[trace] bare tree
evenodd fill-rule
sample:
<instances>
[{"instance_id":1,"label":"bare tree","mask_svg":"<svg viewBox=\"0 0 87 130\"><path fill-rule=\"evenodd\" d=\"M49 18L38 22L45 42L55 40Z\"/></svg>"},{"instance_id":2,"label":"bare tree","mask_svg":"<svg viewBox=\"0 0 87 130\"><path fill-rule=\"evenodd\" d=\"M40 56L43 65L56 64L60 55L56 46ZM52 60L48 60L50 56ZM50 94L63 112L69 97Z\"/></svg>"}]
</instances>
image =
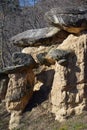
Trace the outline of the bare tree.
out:
<instances>
[{"instance_id":1,"label":"bare tree","mask_svg":"<svg viewBox=\"0 0 87 130\"><path fill-rule=\"evenodd\" d=\"M17 5L18 6L16 2L14 7L14 3L11 2L13 1L7 0L1 0L0 3L0 15L1 13L0 18L0 36L1 34L0 40L0 44L1 56L0 60L1 58L1 67L5 67L6 63L5 64L6 59L8 62L8 57L11 57L11 47L10 49L8 45L8 41L9 37L8 39L8 33L11 32L7 29L8 21L9 23L8 18L8 14L10 14L10 15L15 12L16 8L15 6ZM17 0L16 1L17 3Z\"/></svg>"}]
</instances>

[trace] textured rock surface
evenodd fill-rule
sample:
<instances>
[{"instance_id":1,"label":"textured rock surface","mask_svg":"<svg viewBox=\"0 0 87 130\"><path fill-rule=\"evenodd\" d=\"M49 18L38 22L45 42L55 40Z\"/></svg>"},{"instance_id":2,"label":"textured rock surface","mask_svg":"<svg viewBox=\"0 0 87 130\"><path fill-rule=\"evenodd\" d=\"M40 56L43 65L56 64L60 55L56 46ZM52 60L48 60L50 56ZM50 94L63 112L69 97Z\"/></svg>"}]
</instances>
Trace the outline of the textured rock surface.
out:
<instances>
[{"instance_id":1,"label":"textured rock surface","mask_svg":"<svg viewBox=\"0 0 87 130\"><path fill-rule=\"evenodd\" d=\"M13 54L12 58L14 66L11 66L0 69L0 74L2 78L7 74L11 74L23 71L23 70L32 69L36 67L37 67L37 65L35 61L31 55L30 54L26 55L28 54L19 53L21 52L17 52Z\"/></svg>"},{"instance_id":2,"label":"textured rock surface","mask_svg":"<svg viewBox=\"0 0 87 130\"><path fill-rule=\"evenodd\" d=\"M31 46L37 46L42 44L46 44L46 40L48 44L48 42L50 37L54 36L56 34L61 30L55 27L45 27L47 28L37 29L29 30L24 32L17 35L12 38L11 37L11 42L15 45L24 47Z\"/></svg>"},{"instance_id":3,"label":"textured rock surface","mask_svg":"<svg viewBox=\"0 0 87 130\"><path fill-rule=\"evenodd\" d=\"M80 7L82 8L75 9L71 8L53 9L46 14L47 17L49 21L54 27L48 27L40 29L34 29L26 31L15 36L10 39L11 43L12 43L17 46L22 47L27 47L22 50L22 53L17 52L12 55L13 61L14 66L11 66L0 70L0 76L3 75L9 74L9 80L8 87L6 95L6 106L7 110L11 113L11 118L9 124L9 129L12 130L15 128L18 129L18 126L20 122L21 116L21 114L25 107L28 103L31 98L32 94L36 92L38 96L38 94L44 95L44 98L39 99L38 104L49 98L50 103L51 101L52 107L52 113L55 113L56 119L60 121L60 122L73 115L82 113L82 111L86 109L87 110L87 74L87 60L86 62L87 54L87 34L83 34L79 36L69 35L71 33L79 33L79 32L87 30L87 9Z\"/></svg>"},{"instance_id":4,"label":"textured rock surface","mask_svg":"<svg viewBox=\"0 0 87 130\"><path fill-rule=\"evenodd\" d=\"M45 16L51 24L55 26L56 27L60 27L58 28L63 29L71 33L78 33L83 30L87 30L87 8L79 7L74 7L70 8L72 7L68 7L64 6L66 7L60 8L61 7L51 9L49 12L47 12Z\"/></svg>"},{"instance_id":5,"label":"textured rock surface","mask_svg":"<svg viewBox=\"0 0 87 130\"><path fill-rule=\"evenodd\" d=\"M68 38L56 49L62 49L66 50L69 49L73 51L74 53L74 54L69 56L68 62L67 66L63 66L59 65L56 61L55 69L55 72L53 84L51 94L52 112L55 113L56 117L57 120L62 121L67 118L75 114L81 114L83 110L87 109L87 34L83 34L83 35L77 37L73 35L69 35Z\"/></svg>"},{"instance_id":6,"label":"textured rock surface","mask_svg":"<svg viewBox=\"0 0 87 130\"><path fill-rule=\"evenodd\" d=\"M54 72L55 74L54 67L53 66L49 67L43 66L41 66L41 70L40 72L40 67L37 72L34 70L34 73L36 73L36 77L35 80L36 78L35 82L34 91L41 90L42 91L45 96L46 94L46 98L48 98L52 85L54 77Z\"/></svg>"},{"instance_id":7,"label":"textured rock surface","mask_svg":"<svg viewBox=\"0 0 87 130\"><path fill-rule=\"evenodd\" d=\"M50 51L53 47L54 49L59 46L57 45L53 46L49 46L45 47L46 46L34 47L27 47L22 50L22 53L31 54L32 56L32 58L33 56L35 60L38 61L37 56L37 55L41 53L45 53L49 52L49 49Z\"/></svg>"},{"instance_id":8,"label":"textured rock surface","mask_svg":"<svg viewBox=\"0 0 87 130\"><path fill-rule=\"evenodd\" d=\"M46 98L47 98L49 94L51 89L54 76L55 70L54 71L54 66L50 66L50 67L43 65L40 64L38 68L36 68L33 70L35 75L35 80L34 91L42 90L41 91L43 90L43 95L45 92ZM37 61L38 63L37 54L39 54L43 53L48 52L52 49L54 48L54 49L58 47L58 45L56 45L54 46L47 47L43 46L38 47L40 48L36 47L28 47L23 49L22 52L27 54L31 54L34 58L36 62Z\"/></svg>"},{"instance_id":9,"label":"textured rock surface","mask_svg":"<svg viewBox=\"0 0 87 130\"><path fill-rule=\"evenodd\" d=\"M9 74L9 78L10 78L8 85L8 88L6 96L6 106L7 110L11 112L12 111L23 111L23 110L27 104L33 93L34 81L34 75L32 71L33 70L28 70L26 71L14 74Z\"/></svg>"},{"instance_id":10,"label":"textured rock surface","mask_svg":"<svg viewBox=\"0 0 87 130\"><path fill-rule=\"evenodd\" d=\"M51 64L55 64L56 61L60 64L62 65L67 63L68 62L68 58L71 53L72 55L72 51L70 50L54 49L51 49L48 53L45 58L46 61Z\"/></svg>"},{"instance_id":11,"label":"textured rock surface","mask_svg":"<svg viewBox=\"0 0 87 130\"><path fill-rule=\"evenodd\" d=\"M37 54L37 58L40 63L46 65L50 66L51 65L55 64L56 61L58 61L58 63L62 65L63 64L67 63L68 58L69 56L72 52L68 50L65 50L65 51L61 49L56 49L50 48L52 49L47 52Z\"/></svg>"},{"instance_id":12,"label":"textured rock surface","mask_svg":"<svg viewBox=\"0 0 87 130\"><path fill-rule=\"evenodd\" d=\"M14 66L16 65L12 66L6 67L0 70L0 76L3 76L7 74L12 74L23 71L23 70L27 70L29 68L29 64L25 64L27 65L18 65ZM30 64L30 66L31 66L31 65Z\"/></svg>"},{"instance_id":13,"label":"textured rock surface","mask_svg":"<svg viewBox=\"0 0 87 130\"><path fill-rule=\"evenodd\" d=\"M34 68L36 64L35 60L33 58L30 54L26 54L19 52L15 52L15 54L14 52L12 56L12 60L14 64L14 65L18 65L29 66L29 68Z\"/></svg>"},{"instance_id":14,"label":"textured rock surface","mask_svg":"<svg viewBox=\"0 0 87 130\"><path fill-rule=\"evenodd\" d=\"M40 67L42 63L43 66L43 64L45 65L49 65L46 61L45 59L44 61L45 55L46 54L52 49L55 49L59 46L57 45L54 46L54 45L51 46L40 46L39 48L37 47L28 47L23 49L22 52L27 54L31 54L34 58L37 63L39 63L39 67L42 68Z\"/></svg>"},{"instance_id":15,"label":"textured rock surface","mask_svg":"<svg viewBox=\"0 0 87 130\"><path fill-rule=\"evenodd\" d=\"M21 115L20 111L12 111L11 114L9 125L9 130L12 130L19 129L19 125L21 120Z\"/></svg>"}]
</instances>

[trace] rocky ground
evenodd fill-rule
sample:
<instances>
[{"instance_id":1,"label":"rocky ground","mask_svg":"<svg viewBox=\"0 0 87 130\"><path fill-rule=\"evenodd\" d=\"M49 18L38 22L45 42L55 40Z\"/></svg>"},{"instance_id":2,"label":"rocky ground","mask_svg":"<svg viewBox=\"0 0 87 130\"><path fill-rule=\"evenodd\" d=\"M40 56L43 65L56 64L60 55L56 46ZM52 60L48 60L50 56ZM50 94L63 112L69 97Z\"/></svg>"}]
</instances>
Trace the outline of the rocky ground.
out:
<instances>
[{"instance_id":1,"label":"rocky ground","mask_svg":"<svg viewBox=\"0 0 87 130\"><path fill-rule=\"evenodd\" d=\"M35 92L31 101L27 106L25 110L22 115L20 125L18 129L14 129L17 130L87 130L87 112L85 112L79 116L73 117L66 120L68 121L61 123L60 124L57 120L56 122L55 119L54 115L49 112L49 110L51 107L49 103L48 104L48 100L45 100L45 98L43 94L42 95L41 91L37 91L39 92ZM10 117L10 114L6 111L5 107L5 103L4 102L0 104L0 130L8 130L8 125ZM48 106L48 110L47 108ZM38 100L39 99L41 100Z\"/></svg>"}]
</instances>

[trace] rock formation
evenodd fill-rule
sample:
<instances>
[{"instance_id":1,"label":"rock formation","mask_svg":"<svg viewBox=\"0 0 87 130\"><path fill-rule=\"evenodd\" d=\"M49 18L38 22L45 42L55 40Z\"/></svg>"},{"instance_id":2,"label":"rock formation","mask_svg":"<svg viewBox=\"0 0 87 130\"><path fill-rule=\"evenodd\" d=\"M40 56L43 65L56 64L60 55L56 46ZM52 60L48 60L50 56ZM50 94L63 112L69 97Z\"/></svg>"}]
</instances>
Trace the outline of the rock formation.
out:
<instances>
[{"instance_id":1,"label":"rock formation","mask_svg":"<svg viewBox=\"0 0 87 130\"><path fill-rule=\"evenodd\" d=\"M67 39L58 47L58 49L62 49L67 50L69 49L73 51L75 53L70 55L69 54L68 63L66 66L62 66L56 62L55 68L55 72L53 84L51 94L52 112L55 113L56 117L57 120L62 121L67 118L75 114L81 114L83 110L86 110L87 108L87 98L86 94L87 90L86 91L87 87L86 85L87 79L87 64L86 60L87 54L87 34L82 34L84 35L78 36L79 37L73 35L69 35Z\"/></svg>"},{"instance_id":2,"label":"rock formation","mask_svg":"<svg viewBox=\"0 0 87 130\"><path fill-rule=\"evenodd\" d=\"M3 86L3 91L6 85L8 86L7 93L5 91L6 97L5 96L6 102L6 107L9 113L10 111L11 115L11 119L9 125L9 129L13 129L18 126L18 124L20 121L20 115L24 109L25 107L28 103L33 93L33 89L35 80L35 78L34 74L32 70L36 65L36 63L34 59L33 59L31 55L29 55L21 53L15 53L12 58L13 60L13 64L14 62L15 66L11 66L3 69L1 70L0 71L0 75L4 75L8 74L9 80L8 85L2 84ZM4 77L2 77L3 79L4 82ZM17 119L16 121L15 123L15 119ZM2 89L2 86L1 87ZM4 92L3 93L4 95Z\"/></svg>"},{"instance_id":3,"label":"rock formation","mask_svg":"<svg viewBox=\"0 0 87 130\"><path fill-rule=\"evenodd\" d=\"M18 119L21 119L19 118L20 116L20 115L24 109L25 107L28 103L33 93L34 81L35 77L34 79L34 74L32 70L30 69L25 71L19 72L18 72L15 74L9 74L9 78L10 78L8 85L8 88L6 96L6 107L9 113L10 111L11 115L11 118L9 126L9 129L15 129L13 128L17 127L18 121L21 121L19 120L17 120L17 124L15 124L15 120L17 117L18 115Z\"/></svg>"},{"instance_id":4,"label":"rock formation","mask_svg":"<svg viewBox=\"0 0 87 130\"><path fill-rule=\"evenodd\" d=\"M33 93L34 79L34 75L32 71L33 70L25 70L27 71L18 72L15 74L9 74L9 78L10 78L8 85L8 88L6 96L6 104L8 111L13 111L11 110L20 111L18 110L22 111L23 111L23 110L28 102L30 97L31 97L32 93Z\"/></svg>"},{"instance_id":5,"label":"rock formation","mask_svg":"<svg viewBox=\"0 0 87 130\"><path fill-rule=\"evenodd\" d=\"M55 113L56 119L61 122L62 121L63 121L69 117L74 115L77 114L81 114L82 112L82 111L86 110L87 106L86 87L86 79L87 75L86 73L87 67L86 69L87 64L86 60L87 50L86 44L87 46L87 34L84 34L77 36L71 34L65 39L63 43L61 43L55 50L55 47L48 51L48 54L46 50L42 53L41 53L38 51L39 54L37 55L42 54L44 54L44 56L42 55L42 59L44 58L45 60L41 60L45 66L41 71L43 72L44 68L46 72L47 70L47 65L49 69L53 69L55 73L53 77L53 82L50 87L51 88L52 86L52 88L49 100L51 102L52 106L52 113ZM38 79L36 86L35 87L41 88L39 87L43 84L40 84L41 78L40 76L40 81L39 80L37 77L37 81ZM30 50L30 47L28 48L23 49L23 53L29 53L28 50ZM50 65L46 64L46 63L45 59L46 60L50 63ZM34 52L37 52L37 47L36 50L34 48ZM43 77L45 77L44 73L43 73ZM48 82L51 80L47 80ZM45 83L46 85L46 80ZM46 46L45 48L47 48Z\"/></svg>"},{"instance_id":6,"label":"rock formation","mask_svg":"<svg viewBox=\"0 0 87 130\"><path fill-rule=\"evenodd\" d=\"M87 90L86 86L87 82L87 63L86 59L87 55L87 32L86 34L87 26L87 10L82 8L74 9L69 9L69 8L62 10L62 12L60 8L56 9L53 9L44 16L47 16L49 20L53 27L48 27L41 29L39 29L29 30L15 36L9 41L15 45L21 47L27 47L22 50L22 52L15 52L12 56L12 60L14 65L0 70L0 75L8 75L9 79L8 87L6 95L6 106L7 110L11 113L11 119L9 125L9 129L12 130L17 127L20 120L22 111L23 111L31 97L33 93L33 91L37 91L42 89L45 94L47 93L49 95L46 95L46 99L49 98L49 101L52 105L51 112L55 114L56 119L61 122L70 117L76 114L80 114L85 110L87 109L87 98L86 94ZM70 33L75 33L73 34ZM17 119L16 121L14 120Z\"/></svg>"},{"instance_id":7,"label":"rock formation","mask_svg":"<svg viewBox=\"0 0 87 130\"><path fill-rule=\"evenodd\" d=\"M58 32L61 30L55 27L46 27L48 28L37 29L29 30L19 34L11 38L11 42L15 45L24 47L31 46L38 46L46 44L45 45L47 44L48 46L49 42L49 38L50 38Z\"/></svg>"},{"instance_id":8,"label":"rock formation","mask_svg":"<svg viewBox=\"0 0 87 130\"><path fill-rule=\"evenodd\" d=\"M54 8L50 10L50 11L45 14L45 16L51 25L52 24L54 26L59 28L60 29L66 30L67 31L71 33L79 33L83 30L86 30L87 28L87 6L86 8L84 7L80 7L76 8L72 7L62 7L64 8L57 7L59 8Z\"/></svg>"}]
</instances>

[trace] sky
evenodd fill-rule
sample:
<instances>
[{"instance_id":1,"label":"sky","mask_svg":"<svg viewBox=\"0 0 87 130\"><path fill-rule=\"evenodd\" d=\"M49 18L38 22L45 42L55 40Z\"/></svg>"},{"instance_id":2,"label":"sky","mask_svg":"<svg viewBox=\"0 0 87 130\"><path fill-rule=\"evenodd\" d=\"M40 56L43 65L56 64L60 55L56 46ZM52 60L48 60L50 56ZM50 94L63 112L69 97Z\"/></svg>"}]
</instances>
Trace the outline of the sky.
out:
<instances>
[{"instance_id":1,"label":"sky","mask_svg":"<svg viewBox=\"0 0 87 130\"><path fill-rule=\"evenodd\" d=\"M30 6L34 5L35 1L38 1L36 0L19 0L21 6L28 5L32 5Z\"/></svg>"}]
</instances>

